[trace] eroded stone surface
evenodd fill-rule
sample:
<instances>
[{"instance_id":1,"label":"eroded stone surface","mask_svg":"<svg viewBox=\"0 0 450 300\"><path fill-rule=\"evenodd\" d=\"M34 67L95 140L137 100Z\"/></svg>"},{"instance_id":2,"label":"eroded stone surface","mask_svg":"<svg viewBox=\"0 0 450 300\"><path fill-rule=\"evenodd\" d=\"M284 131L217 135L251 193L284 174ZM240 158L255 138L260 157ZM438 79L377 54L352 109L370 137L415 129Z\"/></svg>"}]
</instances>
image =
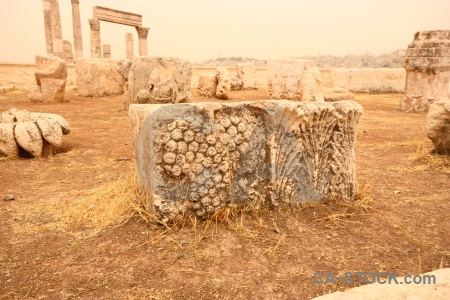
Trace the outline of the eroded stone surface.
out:
<instances>
[{"instance_id":1,"label":"eroded stone surface","mask_svg":"<svg viewBox=\"0 0 450 300\"><path fill-rule=\"evenodd\" d=\"M35 76L38 90L31 93L29 97L30 101L38 101L51 102L53 101L60 102L64 101L65 90L67 74L67 67L65 62L61 59L57 57L53 57L49 58L40 56L35 56L36 66Z\"/></svg>"},{"instance_id":2,"label":"eroded stone surface","mask_svg":"<svg viewBox=\"0 0 450 300\"><path fill-rule=\"evenodd\" d=\"M228 99L231 88L231 77L227 69L228 68L220 67L216 69L217 86L216 93L216 97L220 99L224 99L224 100Z\"/></svg>"},{"instance_id":3,"label":"eroded stone surface","mask_svg":"<svg viewBox=\"0 0 450 300\"><path fill-rule=\"evenodd\" d=\"M430 106L427 118L427 123L428 137L433 143L437 152L440 154L450 155L450 101L437 101L430 105Z\"/></svg>"},{"instance_id":4,"label":"eroded stone surface","mask_svg":"<svg viewBox=\"0 0 450 300\"><path fill-rule=\"evenodd\" d=\"M427 111L430 104L436 101L446 101L450 100L449 95L450 69L450 30L439 30L435 31L425 31L417 32L414 37L414 41L408 45L405 61L406 77L405 94L400 103L400 109L404 111Z\"/></svg>"},{"instance_id":5,"label":"eroded stone surface","mask_svg":"<svg viewBox=\"0 0 450 300\"><path fill-rule=\"evenodd\" d=\"M288 60L278 60L269 62L268 73L268 93L270 98L277 99L282 99L306 101L324 101L323 93L324 81L319 69L315 67L313 61L304 59L292 59Z\"/></svg>"},{"instance_id":6,"label":"eroded stone surface","mask_svg":"<svg viewBox=\"0 0 450 300\"><path fill-rule=\"evenodd\" d=\"M209 215L233 202L242 204L252 201L260 201L273 206L332 198L351 199L355 196L355 163L354 146L357 126L363 107L352 101L307 103L284 101L260 101L235 103L193 103L186 105L130 105L129 113L136 142L136 154L137 168L141 182L150 195L150 203L162 220L170 220L183 213L193 213L200 217Z\"/></svg>"},{"instance_id":7,"label":"eroded stone surface","mask_svg":"<svg viewBox=\"0 0 450 300\"><path fill-rule=\"evenodd\" d=\"M67 121L59 115L47 113L31 113L25 110L17 110L16 108L3 112L0 116L0 156L17 156L21 153L19 146L29 154L36 157L41 156L51 156L52 150L52 146L60 146L62 142L62 135L70 133L70 127Z\"/></svg>"},{"instance_id":8,"label":"eroded stone surface","mask_svg":"<svg viewBox=\"0 0 450 300\"><path fill-rule=\"evenodd\" d=\"M15 139L14 134L14 124L10 123L0 123L0 156L8 156L12 157L20 155L19 154L19 148Z\"/></svg>"},{"instance_id":9,"label":"eroded stone surface","mask_svg":"<svg viewBox=\"0 0 450 300\"><path fill-rule=\"evenodd\" d=\"M43 143L41 134L39 129L34 122L28 121L30 122L23 122L15 124L14 131L14 135L17 142L24 150L28 152L32 155L36 157L41 156L42 152Z\"/></svg>"},{"instance_id":10,"label":"eroded stone surface","mask_svg":"<svg viewBox=\"0 0 450 300\"><path fill-rule=\"evenodd\" d=\"M254 64L250 63L245 63L243 64L238 64L237 67L237 76L242 82L242 89L255 89L256 87L256 80L257 82L256 72Z\"/></svg>"},{"instance_id":11,"label":"eroded stone surface","mask_svg":"<svg viewBox=\"0 0 450 300\"><path fill-rule=\"evenodd\" d=\"M98 58L92 59L78 59L76 65L76 73L79 95L86 97L98 97L110 95L118 95L123 94L124 90L123 87L126 82L126 74L127 60L104 59Z\"/></svg>"},{"instance_id":12,"label":"eroded stone surface","mask_svg":"<svg viewBox=\"0 0 450 300\"><path fill-rule=\"evenodd\" d=\"M192 73L192 65L187 61L180 60L175 58L155 57L144 57L135 57L129 73L128 90L125 101L126 105L137 103L168 103L191 102L193 98L189 90ZM147 90L147 92L140 92L143 90Z\"/></svg>"},{"instance_id":13,"label":"eroded stone surface","mask_svg":"<svg viewBox=\"0 0 450 300\"><path fill-rule=\"evenodd\" d=\"M210 98L215 96L216 92L217 84L217 80L216 76L200 76L199 78L197 90L200 95L205 97L209 97Z\"/></svg>"}]
</instances>

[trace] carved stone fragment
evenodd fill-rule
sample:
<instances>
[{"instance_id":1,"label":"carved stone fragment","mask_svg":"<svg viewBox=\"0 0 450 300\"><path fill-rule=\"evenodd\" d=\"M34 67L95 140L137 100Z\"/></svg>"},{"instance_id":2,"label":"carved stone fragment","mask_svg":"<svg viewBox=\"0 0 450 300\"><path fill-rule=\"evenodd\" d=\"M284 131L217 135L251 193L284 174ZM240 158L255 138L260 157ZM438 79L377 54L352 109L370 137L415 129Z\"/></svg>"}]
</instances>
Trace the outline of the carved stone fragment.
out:
<instances>
[{"instance_id":1,"label":"carved stone fragment","mask_svg":"<svg viewBox=\"0 0 450 300\"><path fill-rule=\"evenodd\" d=\"M136 146L137 169L142 186L150 193L149 205L163 221L174 219L178 214L193 214L204 218L233 203L246 204L253 202L264 203L273 207L332 198L353 199L355 195L356 174L354 149L357 125L363 108L354 101L320 102L258 101L235 103L195 103L172 105L132 105L129 110Z\"/></svg>"},{"instance_id":2,"label":"carved stone fragment","mask_svg":"<svg viewBox=\"0 0 450 300\"><path fill-rule=\"evenodd\" d=\"M421 31L416 33L414 37L414 41L408 45L405 61L406 77L405 93L403 97L400 101L400 109L404 111L427 111L430 104L436 101L446 101L450 100L449 90L450 78L450 30L437 30L435 31Z\"/></svg>"}]
</instances>

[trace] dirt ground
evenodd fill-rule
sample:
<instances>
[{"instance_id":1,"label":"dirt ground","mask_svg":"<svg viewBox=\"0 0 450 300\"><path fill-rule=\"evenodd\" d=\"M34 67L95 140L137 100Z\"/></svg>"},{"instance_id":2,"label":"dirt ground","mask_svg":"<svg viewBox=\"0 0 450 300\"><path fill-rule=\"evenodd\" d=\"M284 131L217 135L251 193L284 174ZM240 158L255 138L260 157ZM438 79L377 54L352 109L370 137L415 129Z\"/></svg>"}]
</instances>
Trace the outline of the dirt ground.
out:
<instances>
[{"instance_id":1,"label":"dirt ground","mask_svg":"<svg viewBox=\"0 0 450 300\"><path fill-rule=\"evenodd\" d=\"M400 112L398 106L401 94L357 94L356 99L365 109L358 131L357 148L358 179L360 198L354 203L323 203L236 216L228 222L209 222L195 225L193 220L173 227L165 227L145 220L122 200L133 195L132 186L135 162L129 122L121 96L97 98L83 98L70 91L66 95L68 103L29 103L26 93L17 91L0 95L0 113L13 107L32 111L57 113L66 118L72 126L72 132L63 138L63 144L52 158L18 159L0 159L0 195L13 194L16 200L8 202L0 200L0 299L305 299L352 287L342 283L319 285L312 282L315 271L332 272L337 275L350 271L398 272L399 276L428 272L441 267L450 267L450 159L429 155L432 145L426 136L426 114ZM261 89L254 91L237 91L232 94L233 100L266 99L266 90ZM196 96L197 100L204 101L208 99Z\"/></svg>"}]
</instances>

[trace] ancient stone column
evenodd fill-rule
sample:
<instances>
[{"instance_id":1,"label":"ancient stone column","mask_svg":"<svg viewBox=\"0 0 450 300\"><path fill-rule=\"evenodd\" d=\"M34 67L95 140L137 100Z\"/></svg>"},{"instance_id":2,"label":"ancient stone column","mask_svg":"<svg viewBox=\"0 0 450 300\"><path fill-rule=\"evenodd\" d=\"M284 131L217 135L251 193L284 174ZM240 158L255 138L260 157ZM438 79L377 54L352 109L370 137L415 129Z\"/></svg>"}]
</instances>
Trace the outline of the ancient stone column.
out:
<instances>
[{"instance_id":1,"label":"ancient stone column","mask_svg":"<svg viewBox=\"0 0 450 300\"><path fill-rule=\"evenodd\" d=\"M84 58L83 57L82 34L80 17L79 4L79 0L73 0L71 1L72 5L72 19L73 23L74 53L76 59L80 58Z\"/></svg>"},{"instance_id":2,"label":"ancient stone column","mask_svg":"<svg viewBox=\"0 0 450 300\"><path fill-rule=\"evenodd\" d=\"M95 19L89 19L90 29L91 29L90 36L90 44L91 58L102 58L101 39L100 28L100 24L99 20Z\"/></svg>"},{"instance_id":3,"label":"ancient stone column","mask_svg":"<svg viewBox=\"0 0 450 300\"><path fill-rule=\"evenodd\" d=\"M430 105L436 101L449 101L450 99L448 92L450 81L450 30L434 30L432 31L420 31L415 34L413 42L409 44L405 57L405 67L406 73L405 92L404 96L400 101L400 109L404 111L427 111Z\"/></svg>"},{"instance_id":4,"label":"ancient stone column","mask_svg":"<svg viewBox=\"0 0 450 300\"><path fill-rule=\"evenodd\" d=\"M126 33L126 58L132 60L134 57L134 47L133 34L131 33Z\"/></svg>"},{"instance_id":5,"label":"ancient stone column","mask_svg":"<svg viewBox=\"0 0 450 300\"><path fill-rule=\"evenodd\" d=\"M52 31L51 4L51 0L43 0L44 23L44 25L46 42L46 46L47 54L49 55L53 53L53 48Z\"/></svg>"},{"instance_id":6,"label":"ancient stone column","mask_svg":"<svg viewBox=\"0 0 450 300\"><path fill-rule=\"evenodd\" d=\"M53 52L56 56L61 57L62 57L63 51L63 43L62 36L61 21L60 17L59 4L58 0L51 0L51 24L52 32L53 48Z\"/></svg>"},{"instance_id":7,"label":"ancient stone column","mask_svg":"<svg viewBox=\"0 0 450 300\"><path fill-rule=\"evenodd\" d=\"M103 47L103 58L111 58L111 48L109 44L104 44Z\"/></svg>"},{"instance_id":8,"label":"ancient stone column","mask_svg":"<svg viewBox=\"0 0 450 300\"><path fill-rule=\"evenodd\" d=\"M142 56L146 56L148 55L147 44L147 37L149 29L150 28L142 27L136 27L137 32L139 41L139 55Z\"/></svg>"}]
</instances>

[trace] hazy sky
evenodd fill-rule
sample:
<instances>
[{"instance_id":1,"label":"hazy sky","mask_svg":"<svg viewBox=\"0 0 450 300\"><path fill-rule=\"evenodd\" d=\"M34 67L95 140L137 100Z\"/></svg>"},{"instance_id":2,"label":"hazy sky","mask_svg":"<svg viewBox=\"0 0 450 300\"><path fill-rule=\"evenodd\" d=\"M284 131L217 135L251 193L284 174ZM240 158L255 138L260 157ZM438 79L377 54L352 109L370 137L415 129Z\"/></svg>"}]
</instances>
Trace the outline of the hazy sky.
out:
<instances>
[{"instance_id":1,"label":"hazy sky","mask_svg":"<svg viewBox=\"0 0 450 300\"><path fill-rule=\"evenodd\" d=\"M450 30L450 0L262 0L80 0L80 11L82 24L84 57L90 57L89 26L87 19L92 18L92 6L99 5L143 15L143 26L151 28L148 36L149 56L171 56L196 62L220 56L240 56L261 59L289 58L294 56L326 54L341 55L350 54L361 54L367 51L378 54L406 48L413 38L415 32L423 30L443 29ZM46 55L43 16L43 5L41 0L0 0L0 62L34 62L34 54ZM112 58L125 58L125 33L131 31L134 35L136 56L138 51L136 30L132 27L105 22L101 22L102 44L111 44ZM63 38L73 43L71 0L59 0Z\"/></svg>"}]
</instances>

